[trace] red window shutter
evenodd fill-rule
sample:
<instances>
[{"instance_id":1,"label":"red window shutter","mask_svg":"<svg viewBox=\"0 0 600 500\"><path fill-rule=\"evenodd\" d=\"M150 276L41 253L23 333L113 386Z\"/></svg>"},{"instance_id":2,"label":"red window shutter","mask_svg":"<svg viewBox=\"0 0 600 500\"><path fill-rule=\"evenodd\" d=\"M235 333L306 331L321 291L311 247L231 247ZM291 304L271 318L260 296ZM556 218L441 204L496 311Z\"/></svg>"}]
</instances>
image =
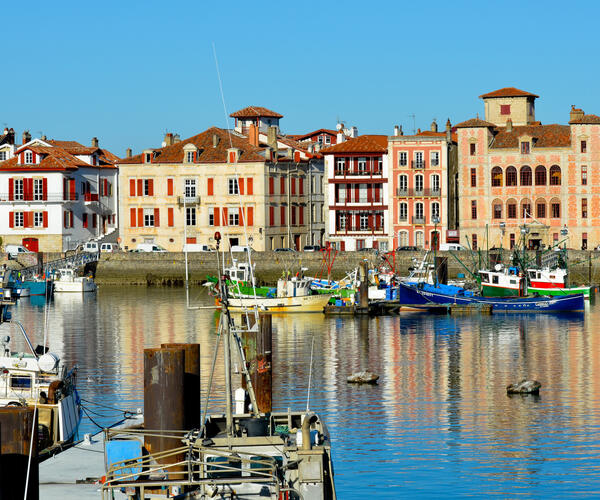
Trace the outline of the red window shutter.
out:
<instances>
[{"instance_id":1,"label":"red window shutter","mask_svg":"<svg viewBox=\"0 0 600 500\"><path fill-rule=\"evenodd\" d=\"M74 224L73 223L73 211L69 211L69 227L72 228ZM95 215L94 216L95 218ZM95 225L94 226L95 228Z\"/></svg>"},{"instance_id":2,"label":"red window shutter","mask_svg":"<svg viewBox=\"0 0 600 500\"><path fill-rule=\"evenodd\" d=\"M358 202L360 198L359 191L359 184L356 184L355 187L355 196L354 201L357 202Z\"/></svg>"},{"instance_id":3,"label":"red window shutter","mask_svg":"<svg viewBox=\"0 0 600 500\"><path fill-rule=\"evenodd\" d=\"M9 201L12 201L14 198L14 178L9 178Z\"/></svg>"},{"instance_id":4,"label":"red window shutter","mask_svg":"<svg viewBox=\"0 0 600 500\"><path fill-rule=\"evenodd\" d=\"M291 182L291 194L294 195L296 194L296 178L292 177Z\"/></svg>"},{"instance_id":5,"label":"red window shutter","mask_svg":"<svg viewBox=\"0 0 600 500\"><path fill-rule=\"evenodd\" d=\"M9 226L10 228L14 228L14 212L10 211L12 212L9 212Z\"/></svg>"},{"instance_id":6,"label":"red window shutter","mask_svg":"<svg viewBox=\"0 0 600 500\"><path fill-rule=\"evenodd\" d=\"M235 156L233 152L230 152L229 155L229 163L234 163Z\"/></svg>"},{"instance_id":7,"label":"red window shutter","mask_svg":"<svg viewBox=\"0 0 600 500\"><path fill-rule=\"evenodd\" d=\"M73 201L76 199L76 184L74 179L69 179L69 192L70 200Z\"/></svg>"},{"instance_id":8,"label":"red window shutter","mask_svg":"<svg viewBox=\"0 0 600 500\"><path fill-rule=\"evenodd\" d=\"M223 207L222 212L223 213L222 220L223 218L222 223L223 226L227 226L228 224L228 209Z\"/></svg>"},{"instance_id":9,"label":"red window shutter","mask_svg":"<svg viewBox=\"0 0 600 500\"><path fill-rule=\"evenodd\" d=\"M105 177L104 182L104 196L108 196L109 192L108 191L108 181Z\"/></svg>"},{"instance_id":10,"label":"red window shutter","mask_svg":"<svg viewBox=\"0 0 600 500\"><path fill-rule=\"evenodd\" d=\"M248 207L247 210L247 220L246 222L247 226L253 226L253 207Z\"/></svg>"},{"instance_id":11,"label":"red window shutter","mask_svg":"<svg viewBox=\"0 0 600 500\"><path fill-rule=\"evenodd\" d=\"M135 179L130 179L129 196L135 196L136 194L136 183Z\"/></svg>"},{"instance_id":12,"label":"red window shutter","mask_svg":"<svg viewBox=\"0 0 600 500\"><path fill-rule=\"evenodd\" d=\"M46 228L48 227L48 213L49 212L45 211L43 213L43 227Z\"/></svg>"},{"instance_id":13,"label":"red window shutter","mask_svg":"<svg viewBox=\"0 0 600 500\"><path fill-rule=\"evenodd\" d=\"M219 207L215 207L214 210L214 225L216 226L220 226L220 216Z\"/></svg>"},{"instance_id":14,"label":"red window shutter","mask_svg":"<svg viewBox=\"0 0 600 500\"><path fill-rule=\"evenodd\" d=\"M242 178L238 179L239 191L240 194L243 195L244 195L244 180L245 179Z\"/></svg>"},{"instance_id":15,"label":"red window shutter","mask_svg":"<svg viewBox=\"0 0 600 500\"><path fill-rule=\"evenodd\" d=\"M48 198L48 193L47 178L43 178L42 181L43 199L43 200L47 200Z\"/></svg>"},{"instance_id":16,"label":"red window shutter","mask_svg":"<svg viewBox=\"0 0 600 500\"><path fill-rule=\"evenodd\" d=\"M130 208L130 226L132 227L136 227L136 209L134 208Z\"/></svg>"},{"instance_id":17,"label":"red window shutter","mask_svg":"<svg viewBox=\"0 0 600 500\"><path fill-rule=\"evenodd\" d=\"M367 186L367 200L368 202L372 202L373 201L372 190L372 186L373 185L369 184Z\"/></svg>"},{"instance_id":18,"label":"red window shutter","mask_svg":"<svg viewBox=\"0 0 600 500\"><path fill-rule=\"evenodd\" d=\"M214 190L213 178L208 178L207 181L207 190L208 196L213 196Z\"/></svg>"},{"instance_id":19,"label":"red window shutter","mask_svg":"<svg viewBox=\"0 0 600 500\"><path fill-rule=\"evenodd\" d=\"M242 226L244 225L244 211L242 207L240 207L239 210L239 225Z\"/></svg>"},{"instance_id":20,"label":"red window shutter","mask_svg":"<svg viewBox=\"0 0 600 500\"><path fill-rule=\"evenodd\" d=\"M88 215L89 214L86 213L82 214L82 220L83 228L87 228L88 226Z\"/></svg>"},{"instance_id":21,"label":"red window shutter","mask_svg":"<svg viewBox=\"0 0 600 500\"><path fill-rule=\"evenodd\" d=\"M154 208L154 225L155 227L159 227L160 225L160 213L159 208Z\"/></svg>"},{"instance_id":22,"label":"red window shutter","mask_svg":"<svg viewBox=\"0 0 600 500\"><path fill-rule=\"evenodd\" d=\"M148 196L154 196L153 187L153 179L149 179L148 182Z\"/></svg>"},{"instance_id":23,"label":"red window shutter","mask_svg":"<svg viewBox=\"0 0 600 500\"><path fill-rule=\"evenodd\" d=\"M23 199L26 200L30 200L29 195L29 179L25 178L24 180L23 178Z\"/></svg>"},{"instance_id":24,"label":"red window shutter","mask_svg":"<svg viewBox=\"0 0 600 500\"><path fill-rule=\"evenodd\" d=\"M285 177L282 176L280 179L280 194L285 194Z\"/></svg>"},{"instance_id":25,"label":"red window shutter","mask_svg":"<svg viewBox=\"0 0 600 500\"><path fill-rule=\"evenodd\" d=\"M138 216L137 221L138 227L144 227L144 216L142 207L137 209L138 213Z\"/></svg>"},{"instance_id":26,"label":"red window shutter","mask_svg":"<svg viewBox=\"0 0 600 500\"><path fill-rule=\"evenodd\" d=\"M63 216L63 222L64 228L68 228L68 212L66 211L64 211Z\"/></svg>"},{"instance_id":27,"label":"red window shutter","mask_svg":"<svg viewBox=\"0 0 600 500\"><path fill-rule=\"evenodd\" d=\"M269 207L269 224L270 226L274 226L275 225L274 220L274 207Z\"/></svg>"},{"instance_id":28,"label":"red window shutter","mask_svg":"<svg viewBox=\"0 0 600 500\"><path fill-rule=\"evenodd\" d=\"M304 179L305 178L301 177L298 179L299 183L299 194L302 195L304 194Z\"/></svg>"},{"instance_id":29,"label":"red window shutter","mask_svg":"<svg viewBox=\"0 0 600 500\"><path fill-rule=\"evenodd\" d=\"M196 244L197 240L197 238L195 237L187 237L186 240L186 244Z\"/></svg>"},{"instance_id":30,"label":"red window shutter","mask_svg":"<svg viewBox=\"0 0 600 500\"><path fill-rule=\"evenodd\" d=\"M253 178L248 178L247 181L247 194L249 195L253 195Z\"/></svg>"},{"instance_id":31,"label":"red window shutter","mask_svg":"<svg viewBox=\"0 0 600 500\"><path fill-rule=\"evenodd\" d=\"M273 177L269 177L269 194L272 195L274 194L274 179Z\"/></svg>"},{"instance_id":32,"label":"red window shutter","mask_svg":"<svg viewBox=\"0 0 600 500\"><path fill-rule=\"evenodd\" d=\"M173 227L174 225L174 211L173 207L169 207L168 210L168 225L169 227Z\"/></svg>"},{"instance_id":33,"label":"red window shutter","mask_svg":"<svg viewBox=\"0 0 600 500\"><path fill-rule=\"evenodd\" d=\"M172 178L168 178L167 181L167 195L169 196L173 196L173 180Z\"/></svg>"},{"instance_id":34,"label":"red window shutter","mask_svg":"<svg viewBox=\"0 0 600 500\"><path fill-rule=\"evenodd\" d=\"M280 209L280 225L284 226L286 222L285 219L285 208L287 207L281 206Z\"/></svg>"},{"instance_id":35,"label":"red window shutter","mask_svg":"<svg viewBox=\"0 0 600 500\"><path fill-rule=\"evenodd\" d=\"M300 206L302 207L299 207L299 225L304 225L304 207Z\"/></svg>"},{"instance_id":36,"label":"red window shutter","mask_svg":"<svg viewBox=\"0 0 600 500\"><path fill-rule=\"evenodd\" d=\"M137 179L137 196L143 196L143 180L141 179Z\"/></svg>"},{"instance_id":37,"label":"red window shutter","mask_svg":"<svg viewBox=\"0 0 600 500\"><path fill-rule=\"evenodd\" d=\"M345 241L341 241L340 244L340 249L341 251L345 251Z\"/></svg>"},{"instance_id":38,"label":"red window shutter","mask_svg":"<svg viewBox=\"0 0 600 500\"><path fill-rule=\"evenodd\" d=\"M29 212L23 212L23 226L24 228L28 228L29 226Z\"/></svg>"}]
</instances>

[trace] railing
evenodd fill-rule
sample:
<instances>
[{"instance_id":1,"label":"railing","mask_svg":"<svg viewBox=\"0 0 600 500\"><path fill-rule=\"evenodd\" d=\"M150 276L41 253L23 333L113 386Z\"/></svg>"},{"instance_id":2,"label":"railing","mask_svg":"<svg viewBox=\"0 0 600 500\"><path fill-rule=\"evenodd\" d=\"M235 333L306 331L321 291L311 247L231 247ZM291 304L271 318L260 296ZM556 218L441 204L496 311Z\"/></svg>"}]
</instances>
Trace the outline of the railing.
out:
<instances>
[{"instance_id":1,"label":"railing","mask_svg":"<svg viewBox=\"0 0 600 500\"><path fill-rule=\"evenodd\" d=\"M21 195L12 195L12 200L9 194L5 193L0 195L0 203L8 203L23 202L34 203L57 202L78 201L78 195L74 193L73 194L69 193L64 194L62 193L50 193L45 195L37 194L39 195L29 194L27 196Z\"/></svg>"},{"instance_id":2,"label":"railing","mask_svg":"<svg viewBox=\"0 0 600 500\"><path fill-rule=\"evenodd\" d=\"M343 227L336 227L336 233L353 232L364 232L368 233L375 232L381 232L385 230L383 225L371 227L360 226L358 225L347 225Z\"/></svg>"},{"instance_id":3,"label":"railing","mask_svg":"<svg viewBox=\"0 0 600 500\"><path fill-rule=\"evenodd\" d=\"M75 253L64 258L44 263L41 269L38 265L30 266L19 270L20 273L23 280L30 279L35 275L40 273L45 274L52 274L60 269L67 268L75 268L83 266L88 263L98 261L99 259L99 252L81 252L79 253Z\"/></svg>"},{"instance_id":4,"label":"railing","mask_svg":"<svg viewBox=\"0 0 600 500\"><path fill-rule=\"evenodd\" d=\"M379 170L373 170L375 171L367 170L363 170L354 169L350 170L335 170L334 174L339 177L354 176L381 176L383 171Z\"/></svg>"},{"instance_id":5,"label":"railing","mask_svg":"<svg viewBox=\"0 0 600 500\"><path fill-rule=\"evenodd\" d=\"M198 196L179 196L178 199L178 204L180 205L184 205L184 204L188 205L199 204L200 202L200 197Z\"/></svg>"},{"instance_id":6,"label":"railing","mask_svg":"<svg viewBox=\"0 0 600 500\"><path fill-rule=\"evenodd\" d=\"M416 189L414 188L406 189L396 188L396 196L407 197L437 197L441 196L441 190L433 188Z\"/></svg>"},{"instance_id":7,"label":"railing","mask_svg":"<svg viewBox=\"0 0 600 500\"><path fill-rule=\"evenodd\" d=\"M413 216L412 219L412 224L418 224L422 225L426 223L426 219L425 216Z\"/></svg>"},{"instance_id":8,"label":"railing","mask_svg":"<svg viewBox=\"0 0 600 500\"><path fill-rule=\"evenodd\" d=\"M381 197L377 199L374 198L370 200L368 198L360 199L357 200L352 198L338 197L340 198L335 199L335 203L336 205L341 204L349 204L353 203L360 204L369 204L371 203L376 204L380 204L382 203L382 199Z\"/></svg>"},{"instance_id":9,"label":"railing","mask_svg":"<svg viewBox=\"0 0 600 500\"><path fill-rule=\"evenodd\" d=\"M421 169L426 168L426 161L424 160L419 161L417 160L412 160L411 163L411 167L417 169Z\"/></svg>"}]
</instances>

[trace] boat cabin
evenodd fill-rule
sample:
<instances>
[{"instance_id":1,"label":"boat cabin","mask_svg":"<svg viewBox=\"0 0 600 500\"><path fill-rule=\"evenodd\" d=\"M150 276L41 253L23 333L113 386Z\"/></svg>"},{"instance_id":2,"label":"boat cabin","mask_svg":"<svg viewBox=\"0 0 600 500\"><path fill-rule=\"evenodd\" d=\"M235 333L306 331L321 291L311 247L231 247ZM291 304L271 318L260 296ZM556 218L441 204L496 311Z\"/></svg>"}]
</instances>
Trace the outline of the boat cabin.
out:
<instances>
[{"instance_id":1,"label":"boat cabin","mask_svg":"<svg viewBox=\"0 0 600 500\"><path fill-rule=\"evenodd\" d=\"M478 272L481 280L482 292L482 296L525 296L527 288L524 276L520 273L518 268L513 266L506 268L498 263L493 270L482 270Z\"/></svg>"},{"instance_id":2,"label":"boat cabin","mask_svg":"<svg viewBox=\"0 0 600 500\"><path fill-rule=\"evenodd\" d=\"M310 286L312 279L306 278L293 277L288 279L279 279L277 283L277 297L295 297L313 295Z\"/></svg>"},{"instance_id":3,"label":"boat cabin","mask_svg":"<svg viewBox=\"0 0 600 500\"><path fill-rule=\"evenodd\" d=\"M558 268L551 270L548 267L543 269L528 269L527 271L528 277L532 287L537 288L565 288L567 279L567 270Z\"/></svg>"}]
</instances>

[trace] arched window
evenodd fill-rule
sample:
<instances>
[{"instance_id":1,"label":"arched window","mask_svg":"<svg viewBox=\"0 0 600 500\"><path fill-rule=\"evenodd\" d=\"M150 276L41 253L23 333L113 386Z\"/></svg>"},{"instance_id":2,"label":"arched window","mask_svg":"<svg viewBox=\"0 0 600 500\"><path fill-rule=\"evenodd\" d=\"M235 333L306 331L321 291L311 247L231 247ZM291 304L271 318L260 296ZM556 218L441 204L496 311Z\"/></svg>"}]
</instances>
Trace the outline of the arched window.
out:
<instances>
[{"instance_id":1,"label":"arched window","mask_svg":"<svg viewBox=\"0 0 600 500\"><path fill-rule=\"evenodd\" d=\"M556 198L553 198L550 202L550 217L553 218L560 218L561 216L561 211L560 200Z\"/></svg>"},{"instance_id":2,"label":"arched window","mask_svg":"<svg viewBox=\"0 0 600 500\"><path fill-rule=\"evenodd\" d=\"M431 214L432 218L435 217L436 217L439 219L440 219L440 204L437 202L433 202L431 205ZM439 224L439 220L438 221Z\"/></svg>"},{"instance_id":3,"label":"arched window","mask_svg":"<svg viewBox=\"0 0 600 500\"><path fill-rule=\"evenodd\" d=\"M402 202L399 204L398 221L401 222L406 222L408 218L408 206L406 202Z\"/></svg>"},{"instance_id":4,"label":"arched window","mask_svg":"<svg viewBox=\"0 0 600 500\"><path fill-rule=\"evenodd\" d=\"M419 248L423 248L424 246L424 235L423 231L416 231L415 234L415 245Z\"/></svg>"},{"instance_id":5,"label":"arched window","mask_svg":"<svg viewBox=\"0 0 600 500\"><path fill-rule=\"evenodd\" d=\"M503 176L502 169L499 167L493 167L491 171L491 183L492 187L501 187L503 184Z\"/></svg>"},{"instance_id":6,"label":"arched window","mask_svg":"<svg viewBox=\"0 0 600 500\"><path fill-rule=\"evenodd\" d=\"M541 165L540 165L536 167L535 172L535 185L537 186L546 185L547 183L547 172L545 167Z\"/></svg>"},{"instance_id":7,"label":"arched window","mask_svg":"<svg viewBox=\"0 0 600 500\"><path fill-rule=\"evenodd\" d=\"M528 199L523 199L521 202L521 209L520 214L521 218L525 219L532 218L533 215L532 210L532 204L530 200Z\"/></svg>"},{"instance_id":8,"label":"arched window","mask_svg":"<svg viewBox=\"0 0 600 500\"><path fill-rule=\"evenodd\" d=\"M517 217L517 204L516 200L512 199L507 200L507 205L506 212L507 210L507 215L506 215L508 219L516 219Z\"/></svg>"},{"instance_id":9,"label":"arched window","mask_svg":"<svg viewBox=\"0 0 600 500\"><path fill-rule=\"evenodd\" d=\"M493 219L502 219L502 212L503 204L501 200L499 199L495 199L492 204L492 215Z\"/></svg>"},{"instance_id":10,"label":"arched window","mask_svg":"<svg viewBox=\"0 0 600 500\"><path fill-rule=\"evenodd\" d=\"M531 186L532 184L532 171L530 167L528 166L523 166L520 170L520 185L523 186Z\"/></svg>"},{"instance_id":11,"label":"arched window","mask_svg":"<svg viewBox=\"0 0 600 500\"><path fill-rule=\"evenodd\" d=\"M546 204L545 199L541 198L537 200L536 201L536 218L541 219L546 218L547 214L546 213Z\"/></svg>"},{"instance_id":12,"label":"arched window","mask_svg":"<svg viewBox=\"0 0 600 500\"><path fill-rule=\"evenodd\" d=\"M399 246L408 246L409 244L408 236L409 237L408 231L400 231L398 241L399 239Z\"/></svg>"},{"instance_id":13,"label":"arched window","mask_svg":"<svg viewBox=\"0 0 600 500\"><path fill-rule=\"evenodd\" d=\"M517 171L515 167L513 166L509 166L506 170L506 186L517 186Z\"/></svg>"},{"instance_id":14,"label":"arched window","mask_svg":"<svg viewBox=\"0 0 600 500\"><path fill-rule=\"evenodd\" d=\"M422 192L423 190L424 185L423 182L423 175L416 175L415 178L415 191Z\"/></svg>"},{"instance_id":15,"label":"arched window","mask_svg":"<svg viewBox=\"0 0 600 500\"><path fill-rule=\"evenodd\" d=\"M419 202L415 204L415 218L419 220L423 219L424 217L424 207L423 203ZM415 222L418 223L424 223L422 222Z\"/></svg>"},{"instance_id":16,"label":"arched window","mask_svg":"<svg viewBox=\"0 0 600 500\"><path fill-rule=\"evenodd\" d=\"M399 195L404 195L407 193L408 187L408 176L404 174L400 175L399 176L398 181L398 185Z\"/></svg>"},{"instance_id":17,"label":"arched window","mask_svg":"<svg viewBox=\"0 0 600 500\"><path fill-rule=\"evenodd\" d=\"M550 185L561 185L561 170L559 166L557 165L553 165L550 169Z\"/></svg>"}]
</instances>

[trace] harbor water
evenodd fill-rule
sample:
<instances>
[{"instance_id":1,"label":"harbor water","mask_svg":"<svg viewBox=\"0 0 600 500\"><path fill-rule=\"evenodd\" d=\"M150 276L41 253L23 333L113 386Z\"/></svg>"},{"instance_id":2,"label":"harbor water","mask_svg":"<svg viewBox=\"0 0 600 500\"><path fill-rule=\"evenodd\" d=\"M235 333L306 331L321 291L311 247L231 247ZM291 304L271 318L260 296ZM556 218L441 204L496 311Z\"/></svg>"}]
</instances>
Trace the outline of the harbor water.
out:
<instances>
[{"instance_id":1,"label":"harbor water","mask_svg":"<svg viewBox=\"0 0 600 500\"><path fill-rule=\"evenodd\" d=\"M336 488L340 499L385 498L586 498L600 496L600 328L600 306L586 305L586 313L566 315L520 314L456 316L403 313L399 316L369 318L327 317L321 314L277 315L273 317L274 381L273 401L275 410L309 408L321 414L332 435ZM57 294L48 307L26 298L13 308L13 318L22 322L35 344L42 343L46 316L50 348L70 365L79 365L78 387L87 411L79 433L91 432L118 419L126 411L143 407L143 349L167 342L200 342L204 392L215 347L218 313L211 309L186 310L184 290L167 288L101 287L96 294ZM543 385L539 396L506 396L506 385L524 378L538 379ZM224 379L222 365L218 362L209 412L222 412ZM378 386L357 386L346 384L347 375L366 368L380 375ZM191 305L210 305L212 300L200 286L191 290ZM18 338L15 325L3 324L1 334ZM312 347L312 386L308 389Z\"/></svg>"}]
</instances>

